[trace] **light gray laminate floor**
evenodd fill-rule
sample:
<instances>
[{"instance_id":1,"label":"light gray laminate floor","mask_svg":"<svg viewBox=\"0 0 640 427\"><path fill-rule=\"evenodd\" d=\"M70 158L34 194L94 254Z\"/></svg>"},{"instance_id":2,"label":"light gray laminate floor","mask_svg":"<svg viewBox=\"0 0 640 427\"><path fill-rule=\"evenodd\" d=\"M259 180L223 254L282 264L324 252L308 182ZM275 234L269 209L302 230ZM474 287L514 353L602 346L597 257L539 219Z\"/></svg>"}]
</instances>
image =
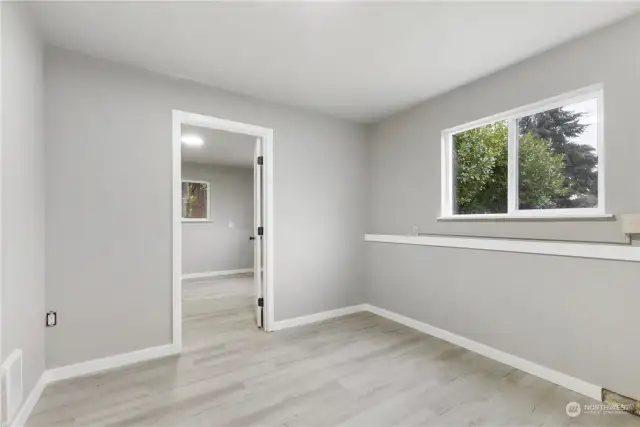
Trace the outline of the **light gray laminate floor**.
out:
<instances>
[{"instance_id":1,"label":"light gray laminate floor","mask_svg":"<svg viewBox=\"0 0 640 427\"><path fill-rule=\"evenodd\" d=\"M640 426L640 419L629 415L582 415L572 419L565 414L567 402L596 403L577 394L514 369L369 313L360 313L316 324L268 334L257 330L254 326L250 277L231 278L184 283L184 350L182 356L148 362L97 375L60 382L47 387L28 423L28 427L83 426L288 426L528 426Z\"/></svg>"}]
</instances>

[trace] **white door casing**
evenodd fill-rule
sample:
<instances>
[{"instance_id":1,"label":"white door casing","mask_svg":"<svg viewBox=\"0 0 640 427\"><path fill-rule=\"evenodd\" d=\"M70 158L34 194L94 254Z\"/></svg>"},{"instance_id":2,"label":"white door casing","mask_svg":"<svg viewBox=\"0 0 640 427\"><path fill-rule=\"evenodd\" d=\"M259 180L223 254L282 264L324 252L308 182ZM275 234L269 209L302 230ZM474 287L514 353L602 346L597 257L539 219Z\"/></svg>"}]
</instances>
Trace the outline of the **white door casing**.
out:
<instances>
[{"instance_id":1,"label":"white door casing","mask_svg":"<svg viewBox=\"0 0 640 427\"><path fill-rule=\"evenodd\" d=\"M173 263L172 286L172 345L175 349L175 353L180 353L182 348L182 247L181 218L182 204L181 183L182 177L181 128L182 124L186 124L253 136L260 140L263 160L262 175L262 216L264 231L262 238L262 263L260 272L262 296L264 300L263 315L263 330L272 332L275 321L274 250L274 173L273 169L274 159L273 129L200 114L176 110L172 110L172 143L173 183L172 197L173 201L172 228Z\"/></svg>"},{"instance_id":2,"label":"white door casing","mask_svg":"<svg viewBox=\"0 0 640 427\"><path fill-rule=\"evenodd\" d=\"M263 226L262 203L262 166L260 161L262 154L262 142L261 138L257 138L255 147L254 160L254 240L254 302L256 321L257 326L263 328L263 296L264 294L262 284L262 250L263 238L261 230Z\"/></svg>"}]
</instances>

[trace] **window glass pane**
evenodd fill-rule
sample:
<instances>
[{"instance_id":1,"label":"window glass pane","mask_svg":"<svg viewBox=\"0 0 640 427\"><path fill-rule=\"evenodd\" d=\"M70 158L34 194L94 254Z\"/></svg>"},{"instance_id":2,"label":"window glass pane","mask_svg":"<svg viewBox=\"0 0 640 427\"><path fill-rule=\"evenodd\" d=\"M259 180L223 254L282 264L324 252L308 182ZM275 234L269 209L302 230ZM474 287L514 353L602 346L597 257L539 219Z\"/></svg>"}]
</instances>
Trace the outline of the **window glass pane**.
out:
<instances>
[{"instance_id":1,"label":"window glass pane","mask_svg":"<svg viewBox=\"0 0 640 427\"><path fill-rule=\"evenodd\" d=\"M455 197L453 203L454 213L463 214L507 213L508 175L508 127L506 121L500 121L495 123L455 134L453 138L454 192Z\"/></svg>"},{"instance_id":2,"label":"window glass pane","mask_svg":"<svg viewBox=\"0 0 640 427\"><path fill-rule=\"evenodd\" d=\"M591 208L598 205L597 100L593 99L520 118L518 122L519 134L518 160L519 188L519 210L542 209Z\"/></svg>"},{"instance_id":3,"label":"window glass pane","mask_svg":"<svg viewBox=\"0 0 640 427\"><path fill-rule=\"evenodd\" d=\"M194 218L207 219L207 183L182 182L182 218Z\"/></svg>"}]
</instances>

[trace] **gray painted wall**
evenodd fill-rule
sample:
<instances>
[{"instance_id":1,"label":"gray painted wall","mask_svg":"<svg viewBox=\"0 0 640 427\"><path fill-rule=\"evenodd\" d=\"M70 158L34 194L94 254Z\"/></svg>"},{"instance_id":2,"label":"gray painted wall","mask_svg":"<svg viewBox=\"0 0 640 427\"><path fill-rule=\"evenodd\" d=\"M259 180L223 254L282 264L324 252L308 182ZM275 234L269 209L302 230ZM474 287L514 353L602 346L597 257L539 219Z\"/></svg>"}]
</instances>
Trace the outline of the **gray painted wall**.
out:
<instances>
[{"instance_id":1,"label":"gray painted wall","mask_svg":"<svg viewBox=\"0 0 640 427\"><path fill-rule=\"evenodd\" d=\"M183 180L197 180L210 182L210 222L182 222L182 262L183 274L253 268L253 256L254 244L248 238L253 235L253 168L248 168L190 163L183 163L182 170Z\"/></svg>"},{"instance_id":2,"label":"gray painted wall","mask_svg":"<svg viewBox=\"0 0 640 427\"><path fill-rule=\"evenodd\" d=\"M525 359L629 396L640 397L640 343L631 337L640 317L637 303L640 299L640 265L633 263L536 255L376 243L368 243L368 261L370 268L370 284L366 301L372 304L449 331Z\"/></svg>"},{"instance_id":3,"label":"gray painted wall","mask_svg":"<svg viewBox=\"0 0 640 427\"><path fill-rule=\"evenodd\" d=\"M638 103L640 96L640 15L540 55L453 91L381 122L375 126L371 137L374 150L371 167L373 174L371 231L410 234L413 223L418 224L424 233L467 234L472 235L624 242L624 236L617 221L506 221L436 222L440 212L440 150L442 130L597 83L604 83L605 144L606 158L606 211L615 214L640 212L640 197L634 197L640 152L637 121Z\"/></svg>"},{"instance_id":4,"label":"gray painted wall","mask_svg":"<svg viewBox=\"0 0 640 427\"><path fill-rule=\"evenodd\" d=\"M638 309L640 264L445 248L416 247L372 243L367 246L369 277L366 300L371 303L489 345L532 361L631 396L640 397L640 343L629 339L630 330L640 322L640 313ZM419 224L423 232L535 238L560 238L601 241L624 241L617 222L494 222L436 223L440 207L440 132L444 129L598 82L604 83L607 211L617 214L640 211L640 198L636 189L640 149L637 119L640 94L640 15L516 65L399 114L376 125L371 134L371 195L372 213L369 231L373 233L408 234L413 223Z\"/></svg>"},{"instance_id":5,"label":"gray painted wall","mask_svg":"<svg viewBox=\"0 0 640 427\"><path fill-rule=\"evenodd\" d=\"M30 19L22 3L2 3L2 149L1 158L2 208L2 356L3 360L14 349L23 349L25 393L29 393L43 372L45 361L44 315L45 311L44 260L44 149L42 139L42 49L39 37L30 24Z\"/></svg>"},{"instance_id":6,"label":"gray painted wall","mask_svg":"<svg viewBox=\"0 0 640 427\"><path fill-rule=\"evenodd\" d=\"M171 337L171 110L178 109L274 128L275 290L275 317L279 320L360 303L364 272L364 233L367 214L366 190L365 128L325 116L282 107L182 80L173 79L119 64L53 48L45 51L46 179L47 225L47 305L59 312L60 324L47 333L47 367L54 367L170 343Z\"/></svg>"}]
</instances>

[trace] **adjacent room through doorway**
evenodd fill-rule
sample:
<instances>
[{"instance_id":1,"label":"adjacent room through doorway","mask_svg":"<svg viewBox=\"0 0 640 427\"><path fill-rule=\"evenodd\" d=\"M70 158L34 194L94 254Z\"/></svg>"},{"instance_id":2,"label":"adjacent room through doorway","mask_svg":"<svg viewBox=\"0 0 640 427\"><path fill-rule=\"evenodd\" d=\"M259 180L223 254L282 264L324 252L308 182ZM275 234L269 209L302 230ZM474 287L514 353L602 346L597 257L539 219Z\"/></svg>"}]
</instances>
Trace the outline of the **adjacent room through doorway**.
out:
<instances>
[{"instance_id":1,"label":"adjacent room through doorway","mask_svg":"<svg viewBox=\"0 0 640 427\"><path fill-rule=\"evenodd\" d=\"M206 341L215 327L224 324L225 328L248 328L255 327L253 303L254 261L254 173L253 168L256 139L250 136L194 126L182 125L182 223L183 331L186 345Z\"/></svg>"},{"instance_id":2,"label":"adjacent room through doorway","mask_svg":"<svg viewBox=\"0 0 640 427\"><path fill-rule=\"evenodd\" d=\"M265 326L264 307L265 262L266 258L265 237L265 200L263 138L253 135L193 124L183 119L180 123L180 193L180 280L181 284L180 301L180 337L184 336L183 346L190 350L209 346L219 333L232 334L236 332L257 331Z\"/></svg>"}]
</instances>

